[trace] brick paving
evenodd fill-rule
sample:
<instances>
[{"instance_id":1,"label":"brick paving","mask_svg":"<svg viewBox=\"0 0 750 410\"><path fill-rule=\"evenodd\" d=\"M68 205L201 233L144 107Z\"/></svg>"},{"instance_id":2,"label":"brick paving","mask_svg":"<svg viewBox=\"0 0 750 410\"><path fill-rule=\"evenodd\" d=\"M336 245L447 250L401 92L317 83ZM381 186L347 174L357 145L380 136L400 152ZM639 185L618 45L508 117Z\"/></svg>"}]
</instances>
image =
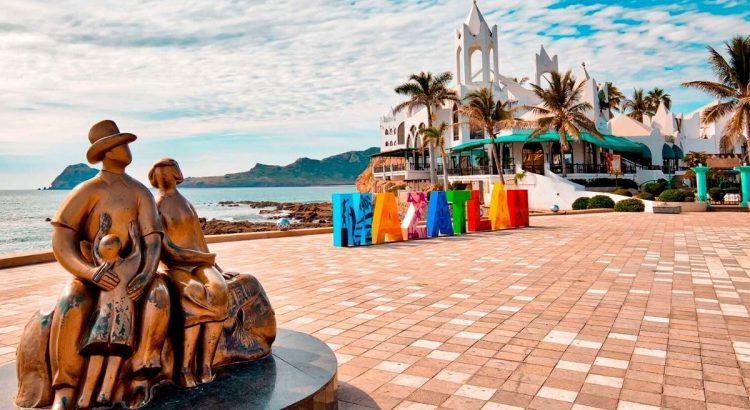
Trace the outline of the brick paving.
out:
<instances>
[{"instance_id":1,"label":"brick paving","mask_svg":"<svg viewBox=\"0 0 750 410\"><path fill-rule=\"evenodd\" d=\"M333 249L329 235L216 244L212 246L223 268L257 274L271 297L280 326L310 333L329 343L339 359L340 409L462 409L650 409L654 408L699 409L749 408L750 354L750 214L710 213L674 215L632 214L600 214L532 218L532 228L355 249ZM34 310L52 304L67 275L58 265L51 264L0 270L0 363L12 361L23 326Z\"/></svg>"}]
</instances>

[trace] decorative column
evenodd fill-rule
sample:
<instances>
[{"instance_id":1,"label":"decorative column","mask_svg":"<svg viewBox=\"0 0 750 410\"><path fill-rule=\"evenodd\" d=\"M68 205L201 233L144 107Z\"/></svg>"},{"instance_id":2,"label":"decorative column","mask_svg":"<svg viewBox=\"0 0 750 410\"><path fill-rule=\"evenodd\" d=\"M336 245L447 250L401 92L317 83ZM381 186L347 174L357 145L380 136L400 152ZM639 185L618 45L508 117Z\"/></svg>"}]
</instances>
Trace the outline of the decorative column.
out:
<instances>
[{"instance_id":1,"label":"decorative column","mask_svg":"<svg viewBox=\"0 0 750 410\"><path fill-rule=\"evenodd\" d=\"M741 207L748 207L748 200L750 197L750 165L745 164L735 168L740 172L741 192L742 198Z\"/></svg>"},{"instance_id":2,"label":"decorative column","mask_svg":"<svg viewBox=\"0 0 750 410\"><path fill-rule=\"evenodd\" d=\"M701 165L690 168L695 172L696 178L697 192L697 196L696 201L701 202L706 202L710 205L707 194L707 183L706 181L707 173L710 167Z\"/></svg>"}]
</instances>

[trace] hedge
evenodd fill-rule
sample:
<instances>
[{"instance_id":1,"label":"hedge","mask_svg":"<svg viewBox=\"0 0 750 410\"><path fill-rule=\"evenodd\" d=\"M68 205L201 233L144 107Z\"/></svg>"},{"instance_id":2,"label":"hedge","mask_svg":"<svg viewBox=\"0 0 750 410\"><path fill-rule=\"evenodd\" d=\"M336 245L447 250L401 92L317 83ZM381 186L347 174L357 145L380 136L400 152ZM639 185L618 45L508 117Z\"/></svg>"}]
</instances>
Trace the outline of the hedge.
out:
<instances>
[{"instance_id":1,"label":"hedge","mask_svg":"<svg viewBox=\"0 0 750 410\"><path fill-rule=\"evenodd\" d=\"M669 189L662 192L659 196L659 201L670 202L684 202L687 195L684 191L677 189Z\"/></svg>"},{"instance_id":2,"label":"hedge","mask_svg":"<svg viewBox=\"0 0 750 410\"><path fill-rule=\"evenodd\" d=\"M630 197L632 197L632 194L630 190L622 188L621 188L614 190L613 194Z\"/></svg>"},{"instance_id":3,"label":"hedge","mask_svg":"<svg viewBox=\"0 0 750 410\"><path fill-rule=\"evenodd\" d=\"M588 187L612 187L616 186L622 188L629 188L638 189L638 184L633 180L624 178L616 180L612 178L603 178L583 179L577 178L579 179L572 179L569 181Z\"/></svg>"},{"instance_id":4,"label":"hedge","mask_svg":"<svg viewBox=\"0 0 750 410\"><path fill-rule=\"evenodd\" d=\"M648 193L656 197L660 195L666 188L666 184L659 182L652 182L645 184L641 187L641 191Z\"/></svg>"},{"instance_id":5,"label":"hedge","mask_svg":"<svg viewBox=\"0 0 750 410\"><path fill-rule=\"evenodd\" d=\"M641 192L636 196L640 199L647 200L654 200L654 195L651 194L647 192Z\"/></svg>"},{"instance_id":6,"label":"hedge","mask_svg":"<svg viewBox=\"0 0 750 410\"><path fill-rule=\"evenodd\" d=\"M583 210L588 209L589 202L589 198L587 197L580 197L575 200L572 205L572 209L575 210Z\"/></svg>"},{"instance_id":7,"label":"hedge","mask_svg":"<svg viewBox=\"0 0 750 410\"><path fill-rule=\"evenodd\" d=\"M597 195L590 198L588 205L588 209L602 209L600 208L610 209L614 208L615 203L610 197L603 195Z\"/></svg>"},{"instance_id":8,"label":"hedge","mask_svg":"<svg viewBox=\"0 0 750 410\"><path fill-rule=\"evenodd\" d=\"M627 199L619 201L615 204L614 210L617 212L644 212L645 208L644 204L641 200L637 199Z\"/></svg>"}]
</instances>

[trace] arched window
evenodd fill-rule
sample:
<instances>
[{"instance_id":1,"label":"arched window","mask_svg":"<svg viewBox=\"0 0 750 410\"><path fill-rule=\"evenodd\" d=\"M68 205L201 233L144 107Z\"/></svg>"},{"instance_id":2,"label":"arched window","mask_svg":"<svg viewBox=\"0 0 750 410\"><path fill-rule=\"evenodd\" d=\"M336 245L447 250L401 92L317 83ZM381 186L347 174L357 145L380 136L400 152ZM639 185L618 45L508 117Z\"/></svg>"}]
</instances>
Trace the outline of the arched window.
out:
<instances>
[{"instance_id":1,"label":"arched window","mask_svg":"<svg viewBox=\"0 0 750 410\"><path fill-rule=\"evenodd\" d=\"M459 128L457 125L459 122L458 105L454 103L452 110L452 133L453 141L458 141L459 139Z\"/></svg>"},{"instance_id":2,"label":"arched window","mask_svg":"<svg viewBox=\"0 0 750 410\"><path fill-rule=\"evenodd\" d=\"M405 141L405 127L403 122L398 126L397 135L397 140L399 145L403 145Z\"/></svg>"},{"instance_id":3,"label":"arched window","mask_svg":"<svg viewBox=\"0 0 750 410\"><path fill-rule=\"evenodd\" d=\"M471 51L470 60L470 66L467 70L473 83L477 78L482 82L483 58L483 53L481 49L477 48Z\"/></svg>"},{"instance_id":4,"label":"arched window","mask_svg":"<svg viewBox=\"0 0 750 410\"><path fill-rule=\"evenodd\" d=\"M544 174L544 152L541 143L537 142L529 142L524 144L522 152L523 162L523 169L529 172L540 174Z\"/></svg>"},{"instance_id":5,"label":"arched window","mask_svg":"<svg viewBox=\"0 0 750 410\"><path fill-rule=\"evenodd\" d=\"M483 139L484 137L484 131L481 127L473 126L474 125L470 126L470 139L474 140L479 139Z\"/></svg>"}]
</instances>

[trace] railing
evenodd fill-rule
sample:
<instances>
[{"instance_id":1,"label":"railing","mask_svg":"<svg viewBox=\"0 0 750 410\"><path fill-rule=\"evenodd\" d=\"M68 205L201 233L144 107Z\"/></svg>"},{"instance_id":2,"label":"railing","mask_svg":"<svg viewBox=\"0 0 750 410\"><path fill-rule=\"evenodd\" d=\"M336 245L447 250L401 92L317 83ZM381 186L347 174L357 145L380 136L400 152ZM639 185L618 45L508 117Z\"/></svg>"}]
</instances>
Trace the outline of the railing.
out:
<instances>
[{"instance_id":1,"label":"railing","mask_svg":"<svg viewBox=\"0 0 750 410\"><path fill-rule=\"evenodd\" d=\"M455 168L449 167L448 172L449 175L458 176L483 175L487 175L491 174L490 170L491 170L490 166L476 166ZM438 173L442 173L442 167L438 165Z\"/></svg>"},{"instance_id":2,"label":"railing","mask_svg":"<svg viewBox=\"0 0 750 410\"><path fill-rule=\"evenodd\" d=\"M393 165L381 166L373 166L373 173L399 172L408 171L429 171L429 165L423 165L419 164L415 165L409 164L410 165L398 164Z\"/></svg>"},{"instance_id":3,"label":"railing","mask_svg":"<svg viewBox=\"0 0 750 410\"><path fill-rule=\"evenodd\" d=\"M709 203L713 205L739 205L742 201L741 194L737 193L725 193L721 200L715 200L709 197Z\"/></svg>"}]
</instances>

